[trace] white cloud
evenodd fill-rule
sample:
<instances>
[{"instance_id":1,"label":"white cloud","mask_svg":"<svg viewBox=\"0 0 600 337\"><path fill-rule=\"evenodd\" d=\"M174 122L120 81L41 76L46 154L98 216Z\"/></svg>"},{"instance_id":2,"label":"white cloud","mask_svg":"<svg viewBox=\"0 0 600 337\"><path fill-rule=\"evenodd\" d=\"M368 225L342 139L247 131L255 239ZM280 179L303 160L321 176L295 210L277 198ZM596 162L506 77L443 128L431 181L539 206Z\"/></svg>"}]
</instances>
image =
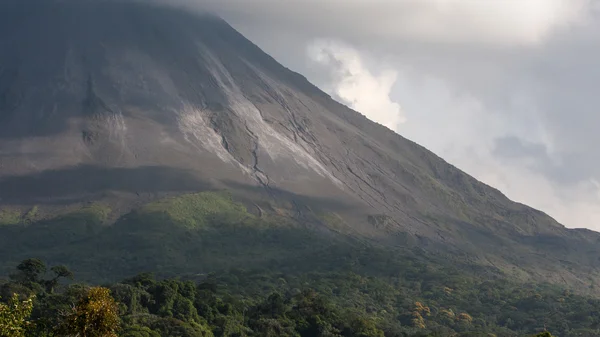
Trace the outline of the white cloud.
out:
<instances>
[{"instance_id":1,"label":"white cloud","mask_svg":"<svg viewBox=\"0 0 600 337\"><path fill-rule=\"evenodd\" d=\"M215 12L239 24L255 27L259 26L268 27L276 26L289 31L302 31L306 34L337 37L350 42L356 38L374 40L379 42L395 40L414 40L447 43L451 42L468 43L472 42L488 44L530 44L539 42L555 29L577 22L585 14L584 10L590 0L285 0L170 0L168 4L181 4Z\"/></svg>"},{"instance_id":2,"label":"white cloud","mask_svg":"<svg viewBox=\"0 0 600 337\"><path fill-rule=\"evenodd\" d=\"M417 9L405 14L406 23L399 30L405 34L410 34L419 39L432 40L439 42L469 42L507 44L535 44L543 40L552 30L575 22L582 17L585 2L580 0L489 0L485 1L475 0L433 0L431 1L418 1L419 5L414 5Z\"/></svg>"},{"instance_id":3,"label":"white cloud","mask_svg":"<svg viewBox=\"0 0 600 337\"><path fill-rule=\"evenodd\" d=\"M389 69L382 71L380 75L375 75L366 68L360 55L356 50L338 42L323 40L316 40L308 47L308 54L311 60L324 67L330 74L330 82L326 86L326 90L335 97L355 110L360 112L370 119L383 125L393 130L397 130L398 126L405 121L400 105L390 99L389 95L397 77L397 72Z\"/></svg>"}]
</instances>

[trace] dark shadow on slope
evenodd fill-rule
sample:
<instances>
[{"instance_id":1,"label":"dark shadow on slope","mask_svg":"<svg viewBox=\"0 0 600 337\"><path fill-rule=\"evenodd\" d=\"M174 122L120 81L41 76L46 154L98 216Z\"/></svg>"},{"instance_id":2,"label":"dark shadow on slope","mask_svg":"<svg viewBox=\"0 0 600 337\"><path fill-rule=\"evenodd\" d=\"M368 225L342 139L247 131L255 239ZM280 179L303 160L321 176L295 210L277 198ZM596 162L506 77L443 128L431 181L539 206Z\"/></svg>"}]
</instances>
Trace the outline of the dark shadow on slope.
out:
<instances>
[{"instance_id":1,"label":"dark shadow on slope","mask_svg":"<svg viewBox=\"0 0 600 337\"><path fill-rule=\"evenodd\" d=\"M134 168L107 168L87 165L58 170L48 170L34 175L12 176L0 179L0 204L61 204L80 201L82 197L93 195L108 191L118 191L134 193L187 192L199 191L208 189L209 185L203 182L190 171L162 166L150 166Z\"/></svg>"},{"instance_id":2,"label":"dark shadow on slope","mask_svg":"<svg viewBox=\"0 0 600 337\"><path fill-rule=\"evenodd\" d=\"M335 257L328 252L333 244L347 246L347 237L309 229L290 219L275 218L267 219L251 217L240 222L229 218L210 215L210 222L203 226L187 227L164 212L137 210L125 215L111 225L103 224L97 216L83 213L63 216L30 224L0 226L0 277L21 260L31 257L42 257L51 264L64 264L77 271L79 279L90 281L112 281L146 271L153 271L163 276L188 275L238 268L303 268L308 271L317 266L327 269L335 267L326 262ZM176 203L170 211L175 213L181 210Z\"/></svg>"},{"instance_id":3,"label":"dark shadow on slope","mask_svg":"<svg viewBox=\"0 0 600 337\"><path fill-rule=\"evenodd\" d=\"M265 268L291 266L297 267L302 260L306 269L330 264L314 257L326 253L331 245L337 243L345 245L346 237L323 230L314 230L320 226L313 214L319 210L334 211L349 210L353 205L326 198L313 198L274 188L268 194L262 186L253 186L229 181L224 184L236 200L243 198L272 201L286 201L307 213L300 216L253 217L258 221L246 224L228 221L212 215L207 227L191 228L184 226L163 212L135 210L121 217L113 224L109 225L104 217L79 211L49 219L0 227L0 276L21 260L31 257L42 257L51 264L65 264L78 271L79 278L85 280L107 280L111 281L149 270L166 276L201 273L232 268ZM144 167L132 169L111 169L89 166L82 166L61 170L43 172L35 175L10 177L0 180L0 194L5 200L18 201L44 201L48 204L62 200L83 201L76 196L100 194L105 191L123 191L135 193L170 192L175 195L214 189L196 178L194 172L164 167ZM183 206L175 201L171 212L181 212Z\"/></svg>"},{"instance_id":4,"label":"dark shadow on slope","mask_svg":"<svg viewBox=\"0 0 600 337\"><path fill-rule=\"evenodd\" d=\"M228 190L239 191L251 196L269 195L270 199L278 201L284 201L291 202L297 210L311 212L315 210L326 210L330 212L345 211L351 210L358 205L353 204L347 200L323 197L307 196L299 194L286 190L272 186L267 189L264 186L244 184L233 181L223 181Z\"/></svg>"},{"instance_id":5,"label":"dark shadow on slope","mask_svg":"<svg viewBox=\"0 0 600 337\"><path fill-rule=\"evenodd\" d=\"M216 189L212 185L198 178L201 171L195 171L163 166L146 166L134 168L111 168L89 165L83 165L57 170L48 170L35 174L19 176L9 176L0 179L0 205L21 204L64 204L80 202L84 197L98 195L104 192L113 191L146 194L168 192L177 194L190 193ZM321 197L307 196L274 187L267 190L262 186L246 184L232 181L223 181L228 190L241 192L258 199L284 200L310 212L310 208L332 211L349 210L356 206L343 200Z\"/></svg>"}]
</instances>

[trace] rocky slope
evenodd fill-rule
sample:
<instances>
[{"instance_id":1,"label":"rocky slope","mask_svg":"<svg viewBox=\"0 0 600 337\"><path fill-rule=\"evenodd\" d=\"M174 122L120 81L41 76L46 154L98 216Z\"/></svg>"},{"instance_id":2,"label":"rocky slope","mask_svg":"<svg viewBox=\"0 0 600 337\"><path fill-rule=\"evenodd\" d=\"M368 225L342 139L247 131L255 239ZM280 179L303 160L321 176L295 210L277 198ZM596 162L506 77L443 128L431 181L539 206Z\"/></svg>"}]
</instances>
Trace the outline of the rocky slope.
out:
<instances>
[{"instance_id":1,"label":"rocky slope","mask_svg":"<svg viewBox=\"0 0 600 337\"><path fill-rule=\"evenodd\" d=\"M4 208L24 208L40 205L45 211L91 200L101 200L117 205L121 212L160 196L215 189L229 189L243 200L274 200L290 209L294 217L318 224L318 213L329 212L342 216L348 234L390 246L416 245L432 252L451 252L466 264L482 265L523 278L533 277L585 287L598 277L598 233L567 229L541 212L511 201L498 191L479 182L418 145L331 99L300 75L283 67L219 18L137 3L104 1L8 0L0 1L0 202Z\"/></svg>"}]
</instances>

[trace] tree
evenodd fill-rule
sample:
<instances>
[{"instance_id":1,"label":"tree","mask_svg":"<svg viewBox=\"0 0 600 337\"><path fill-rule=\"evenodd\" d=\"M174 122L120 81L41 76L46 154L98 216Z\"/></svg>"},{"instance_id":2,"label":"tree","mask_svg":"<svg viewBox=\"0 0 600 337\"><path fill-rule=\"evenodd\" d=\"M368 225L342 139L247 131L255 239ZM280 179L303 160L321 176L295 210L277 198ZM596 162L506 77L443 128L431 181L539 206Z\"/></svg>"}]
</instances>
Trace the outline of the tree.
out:
<instances>
[{"instance_id":1,"label":"tree","mask_svg":"<svg viewBox=\"0 0 600 337\"><path fill-rule=\"evenodd\" d=\"M354 317L350 323L350 327L351 331L347 335L359 337L384 337L384 334L382 330L378 329L375 323L372 319L365 317Z\"/></svg>"},{"instance_id":2,"label":"tree","mask_svg":"<svg viewBox=\"0 0 600 337\"><path fill-rule=\"evenodd\" d=\"M550 332L544 331L546 332L542 332L532 337L555 337L551 335Z\"/></svg>"},{"instance_id":3,"label":"tree","mask_svg":"<svg viewBox=\"0 0 600 337\"><path fill-rule=\"evenodd\" d=\"M11 279L16 282L32 289L41 282L40 276L44 275L46 271L46 266L41 260L34 258L30 258L32 259L27 259L21 262L17 267L18 273L11 275Z\"/></svg>"},{"instance_id":4,"label":"tree","mask_svg":"<svg viewBox=\"0 0 600 337\"><path fill-rule=\"evenodd\" d=\"M26 329L32 323L27 319L30 317L33 307L33 296L24 301L20 301L18 295L14 294L8 302L8 304L0 303L0 337L24 337Z\"/></svg>"},{"instance_id":5,"label":"tree","mask_svg":"<svg viewBox=\"0 0 600 337\"><path fill-rule=\"evenodd\" d=\"M153 330L152 330L148 327L144 327L136 325L126 328L123 332L122 337L161 337L161 335L157 332Z\"/></svg>"},{"instance_id":6,"label":"tree","mask_svg":"<svg viewBox=\"0 0 600 337\"><path fill-rule=\"evenodd\" d=\"M429 316L431 312L429 307L425 306L420 302L415 302L415 307L412 313L412 318L413 316L412 322L413 326L417 328L424 329L426 326L425 320L424 320L423 316Z\"/></svg>"},{"instance_id":7,"label":"tree","mask_svg":"<svg viewBox=\"0 0 600 337\"><path fill-rule=\"evenodd\" d=\"M63 265L58 265L60 266L55 266L50 269L54 273L54 277L52 279L43 281L47 293L53 293L55 288L58 284L58 280L61 278L67 278L72 280L73 278L73 274L67 267Z\"/></svg>"},{"instance_id":8,"label":"tree","mask_svg":"<svg viewBox=\"0 0 600 337\"><path fill-rule=\"evenodd\" d=\"M87 290L72 309L72 311L66 314L59 329L60 332L68 336L87 337L117 337L116 333L119 329L120 321L118 314L118 306L114 299L111 297L109 289L101 287L94 287Z\"/></svg>"}]
</instances>

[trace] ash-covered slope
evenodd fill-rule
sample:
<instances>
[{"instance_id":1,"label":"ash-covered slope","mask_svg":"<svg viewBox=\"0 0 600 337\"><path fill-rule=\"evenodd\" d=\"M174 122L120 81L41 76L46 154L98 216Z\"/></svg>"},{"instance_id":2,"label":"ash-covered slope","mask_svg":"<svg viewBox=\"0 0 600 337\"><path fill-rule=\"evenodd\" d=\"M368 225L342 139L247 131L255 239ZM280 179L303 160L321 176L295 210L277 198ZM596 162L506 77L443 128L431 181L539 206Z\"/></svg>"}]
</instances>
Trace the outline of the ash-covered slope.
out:
<instances>
[{"instance_id":1,"label":"ash-covered slope","mask_svg":"<svg viewBox=\"0 0 600 337\"><path fill-rule=\"evenodd\" d=\"M71 197L108 188L120 189L113 184L93 183L106 174L111 181L114 167L142 172L141 168L159 167L176 175L183 170L192 175L189 180L214 180L257 181L266 186L285 179L301 187L314 182L325 190L341 184L315 156L314 149L293 137L308 119L274 104L268 109L259 110L251 100L266 103L285 100L280 90L289 90L267 76L257 50L222 21L210 16L198 17L178 12L141 5L93 1L84 2L42 1L13 2L3 3L0 33L0 104L1 174L5 184L0 195L5 200L29 201L33 198ZM177 181L172 187L159 176L148 180L148 185L127 190L182 190L187 185ZM38 179L56 181L64 178L68 186L57 186L53 182L28 184L26 176L41 174ZM85 175L76 184L68 183L78 171ZM85 170L100 169L105 173L87 175ZM55 170L47 178L42 171ZM293 131L282 132L290 124Z\"/></svg>"},{"instance_id":2,"label":"ash-covered slope","mask_svg":"<svg viewBox=\"0 0 600 337\"><path fill-rule=\"evenodd\" d=\"M0 2L0 196L2 204L20 206L65 204L100 198L149 199L161 194L227 188L248 196L251 190L278 200L287 200L301 216L317 207L338 213L348 222L354 235L364 236L390 245L413 243L465 253L465 262L482 263L509 272L515 265L553 280L586 283L597 274L598 234L568 230L541 212L512 202L496 190L482 184L421 147L336 102L299 75L283 67L220 19L208 16L137 3L104 1L7 0Z\"/></svg>"}]
</instances>

